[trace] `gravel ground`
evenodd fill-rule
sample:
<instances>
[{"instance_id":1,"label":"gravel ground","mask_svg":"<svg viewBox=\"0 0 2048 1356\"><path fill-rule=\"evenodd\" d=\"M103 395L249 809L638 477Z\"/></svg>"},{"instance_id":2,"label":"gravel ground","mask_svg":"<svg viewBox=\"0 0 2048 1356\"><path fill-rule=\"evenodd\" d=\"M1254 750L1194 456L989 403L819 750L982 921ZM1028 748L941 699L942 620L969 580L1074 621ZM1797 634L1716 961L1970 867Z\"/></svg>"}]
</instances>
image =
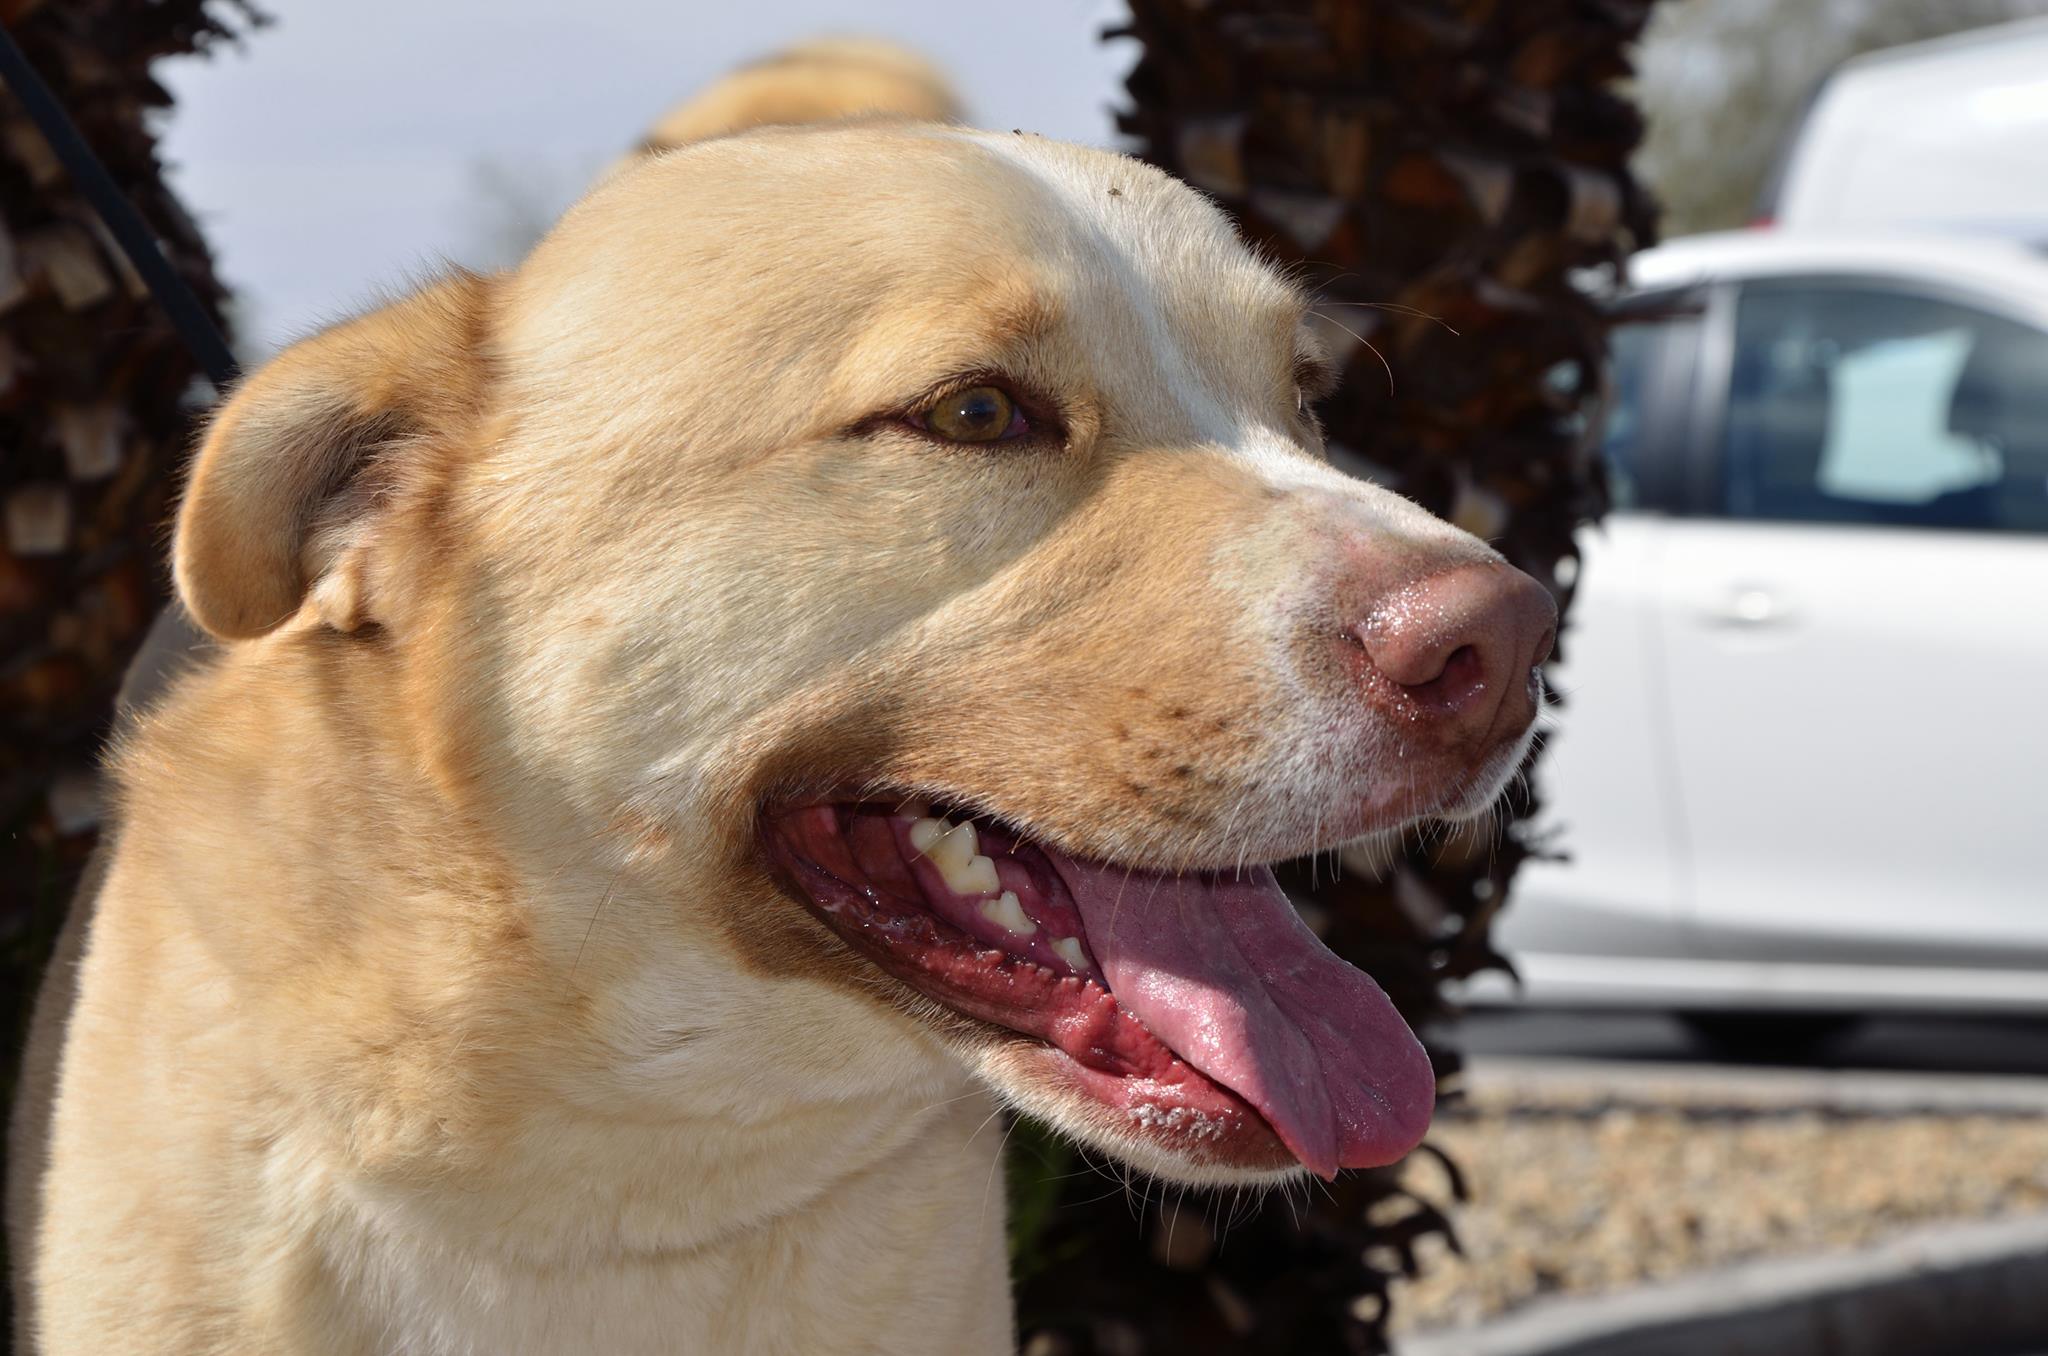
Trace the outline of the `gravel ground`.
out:
<instances>
[{"instance_id":1,"label":"gravel ground","mask_svg":"<svg viewBox=\"0 0 2048 1356\"><path fill-rule=\"evenodd\" d=\"M1546 1097L1520 1090L1475 1092L1464 1106L1441 1112L1431 1138L1465 1170L1471 1200L1453 1212L1465 1256L1459 1259L1433 1240L1422 1245L1424 1275L1396 1291L1395 1332L1470 1325L1547 1294L1594 1294L1760 1256L1805 1254L1872 1244L1918 1224L2048 1210L2048 1117L1964 1112L1879 1114L1783 1106L1626 1104L1568 1092ZM1450 1185L1438 1164L1418 1156L1408 1168L1407 1185L1428 1200L1447 1200Z\"/></svg>"}]
</instances>

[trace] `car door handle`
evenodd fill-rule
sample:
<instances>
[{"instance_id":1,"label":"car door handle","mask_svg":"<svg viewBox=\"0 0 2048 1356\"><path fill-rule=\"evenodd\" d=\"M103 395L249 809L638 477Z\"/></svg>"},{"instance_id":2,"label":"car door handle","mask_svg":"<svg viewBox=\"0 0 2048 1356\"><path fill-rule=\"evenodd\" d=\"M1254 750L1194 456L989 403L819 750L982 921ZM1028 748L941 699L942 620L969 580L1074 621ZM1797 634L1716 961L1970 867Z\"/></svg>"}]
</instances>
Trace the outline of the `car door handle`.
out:
<instances>
[{"instance_id":1,"label":"car door handle","mask_svg":"<svg viewBox=\"0 0 2048 1356\"><path fill-rule=\"evenodd\" d=\"M1748 586L1731 589L1721 600L1705 609L1707 619L1714 624L1752 628L1781 624L1790 618L1791 609L1778 595L1767 588Z\"/></svg>"}]
</instances>

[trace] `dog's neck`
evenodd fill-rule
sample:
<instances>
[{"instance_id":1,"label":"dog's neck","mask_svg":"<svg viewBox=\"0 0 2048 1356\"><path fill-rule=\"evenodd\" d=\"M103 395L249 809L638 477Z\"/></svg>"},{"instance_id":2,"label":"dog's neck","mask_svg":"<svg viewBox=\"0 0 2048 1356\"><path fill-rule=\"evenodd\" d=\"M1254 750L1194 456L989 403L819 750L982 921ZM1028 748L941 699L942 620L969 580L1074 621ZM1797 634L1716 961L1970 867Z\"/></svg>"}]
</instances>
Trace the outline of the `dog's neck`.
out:
<instances>
[{"instance_id":1,"label":"dog's neck","mask_svg":"<svg viewBox=\"0 0 2048 1356\"><path fill-rule=\"evenodd\" d=\"M213 964L264 1067L238 1070L248 1117L298 1145L296 1198L312 1202L298 1244L321 1261L305 1277L304 1314L351 1312L384 1324L431 1320L463 1350L592 1349L733 1349L750 1324L785 1324L789 1349L827 1349L848 1313L868 1315L853 1331L899 1331L893 1350L1002 1350L1010 1340L996 1109L955 1064L829 985L759 975L713 947L683 901L648 894L632 874L595 857L541 870L527 853L501 851L450 797L393 700L374 658L328 646L266 641L185 685L159 719L205 751L159 784L148 771L157 731L144 730L128 760L131 796L176 795L180 816L152 808L123 839L117 885L153 896L183 949ZM259 911L236 899L261 880L272 901Z\"/></svg>"}]
</instances>

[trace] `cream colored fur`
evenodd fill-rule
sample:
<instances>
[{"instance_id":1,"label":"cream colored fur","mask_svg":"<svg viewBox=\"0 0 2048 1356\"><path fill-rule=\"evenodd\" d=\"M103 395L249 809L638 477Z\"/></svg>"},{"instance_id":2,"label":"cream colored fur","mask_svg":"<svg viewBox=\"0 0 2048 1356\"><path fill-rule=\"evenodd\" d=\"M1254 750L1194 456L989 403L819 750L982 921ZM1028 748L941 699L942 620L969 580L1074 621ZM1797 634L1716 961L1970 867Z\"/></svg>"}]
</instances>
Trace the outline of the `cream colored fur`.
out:
<instances>
[{"instance_id":1,"label":"cream colored fur","mask_svg":"<svg viewBox=\"0 0 2048 1356\"><path fill-rule=\"evenodd\" d=\"M1299 293L1244 249L1221 214L1185 187L1129 159L1029 138L898 123L736 134L650 158L602 185L509 275L456 278L294 347L247 381L216 420L194 467L174 550L179 594L222 651L131 725L115 755L120 824L77 982L39 1207L35 1295L45 1353L999 1352L1010 1349L996 1101L1020 1104L1101 1150L1183 1181L1272 1181L1285 1162L1231 1163L1112 1118L1050 1074L1040 1047L937 1011L851 953L770 881L754 842L758 812L788 797L880 784L981 806L1076 852L1170 868L1272 859L1449 805L1482 749L1394 748L1330 668L1328 629L1369 586L1493 554L1405 501L1328 469L1297 384L1316 363ZM1042 436L996 448L939 445L901 419L949 381L987 376L1032 393Z\"/></svg>"}]
</instances>

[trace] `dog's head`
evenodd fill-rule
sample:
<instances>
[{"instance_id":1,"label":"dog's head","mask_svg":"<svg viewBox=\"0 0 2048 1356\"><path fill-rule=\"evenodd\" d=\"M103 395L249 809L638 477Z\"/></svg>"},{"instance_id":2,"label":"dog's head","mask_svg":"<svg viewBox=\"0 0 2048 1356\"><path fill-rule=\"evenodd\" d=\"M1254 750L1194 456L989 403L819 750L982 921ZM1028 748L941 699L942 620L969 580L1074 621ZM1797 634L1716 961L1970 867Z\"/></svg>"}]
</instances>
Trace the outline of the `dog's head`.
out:
<instances>
[{"instance_id":1,"label":"dog's head","mask_svg":"<svg viewBox=\"0 0 2048 1356\"><path fill-rule=\"evenodd\" d=\"M700 1059L735 1022L754 1027L744 1079L821 1078L877 1086L953 1058L1026 1109L1136 1165L1183 1180L1245 1180L1393 1161L1421 1137L1434 1096L1428 1062L1381 993L1303 928L1263 864L1359 835L1486 807L1525 754L1554 613L1548 594L1476 539L1324 463L1310 403L1330 379L1299 290L1244 248L1221 213L1186 187L1130 159L1026 137L908 126L757 132L650 159L583 201L513 275L457 279L299 345L252 378L219 418L196 465L175 549L179 587L198 620L224 638L350 634L388 659L439 783L539 881L597 880L615 903L593 955L589 900L540 921L580 985L608 985L622 1031L652 1002L696 1023Z\"/></svg>"}]
</instances>

